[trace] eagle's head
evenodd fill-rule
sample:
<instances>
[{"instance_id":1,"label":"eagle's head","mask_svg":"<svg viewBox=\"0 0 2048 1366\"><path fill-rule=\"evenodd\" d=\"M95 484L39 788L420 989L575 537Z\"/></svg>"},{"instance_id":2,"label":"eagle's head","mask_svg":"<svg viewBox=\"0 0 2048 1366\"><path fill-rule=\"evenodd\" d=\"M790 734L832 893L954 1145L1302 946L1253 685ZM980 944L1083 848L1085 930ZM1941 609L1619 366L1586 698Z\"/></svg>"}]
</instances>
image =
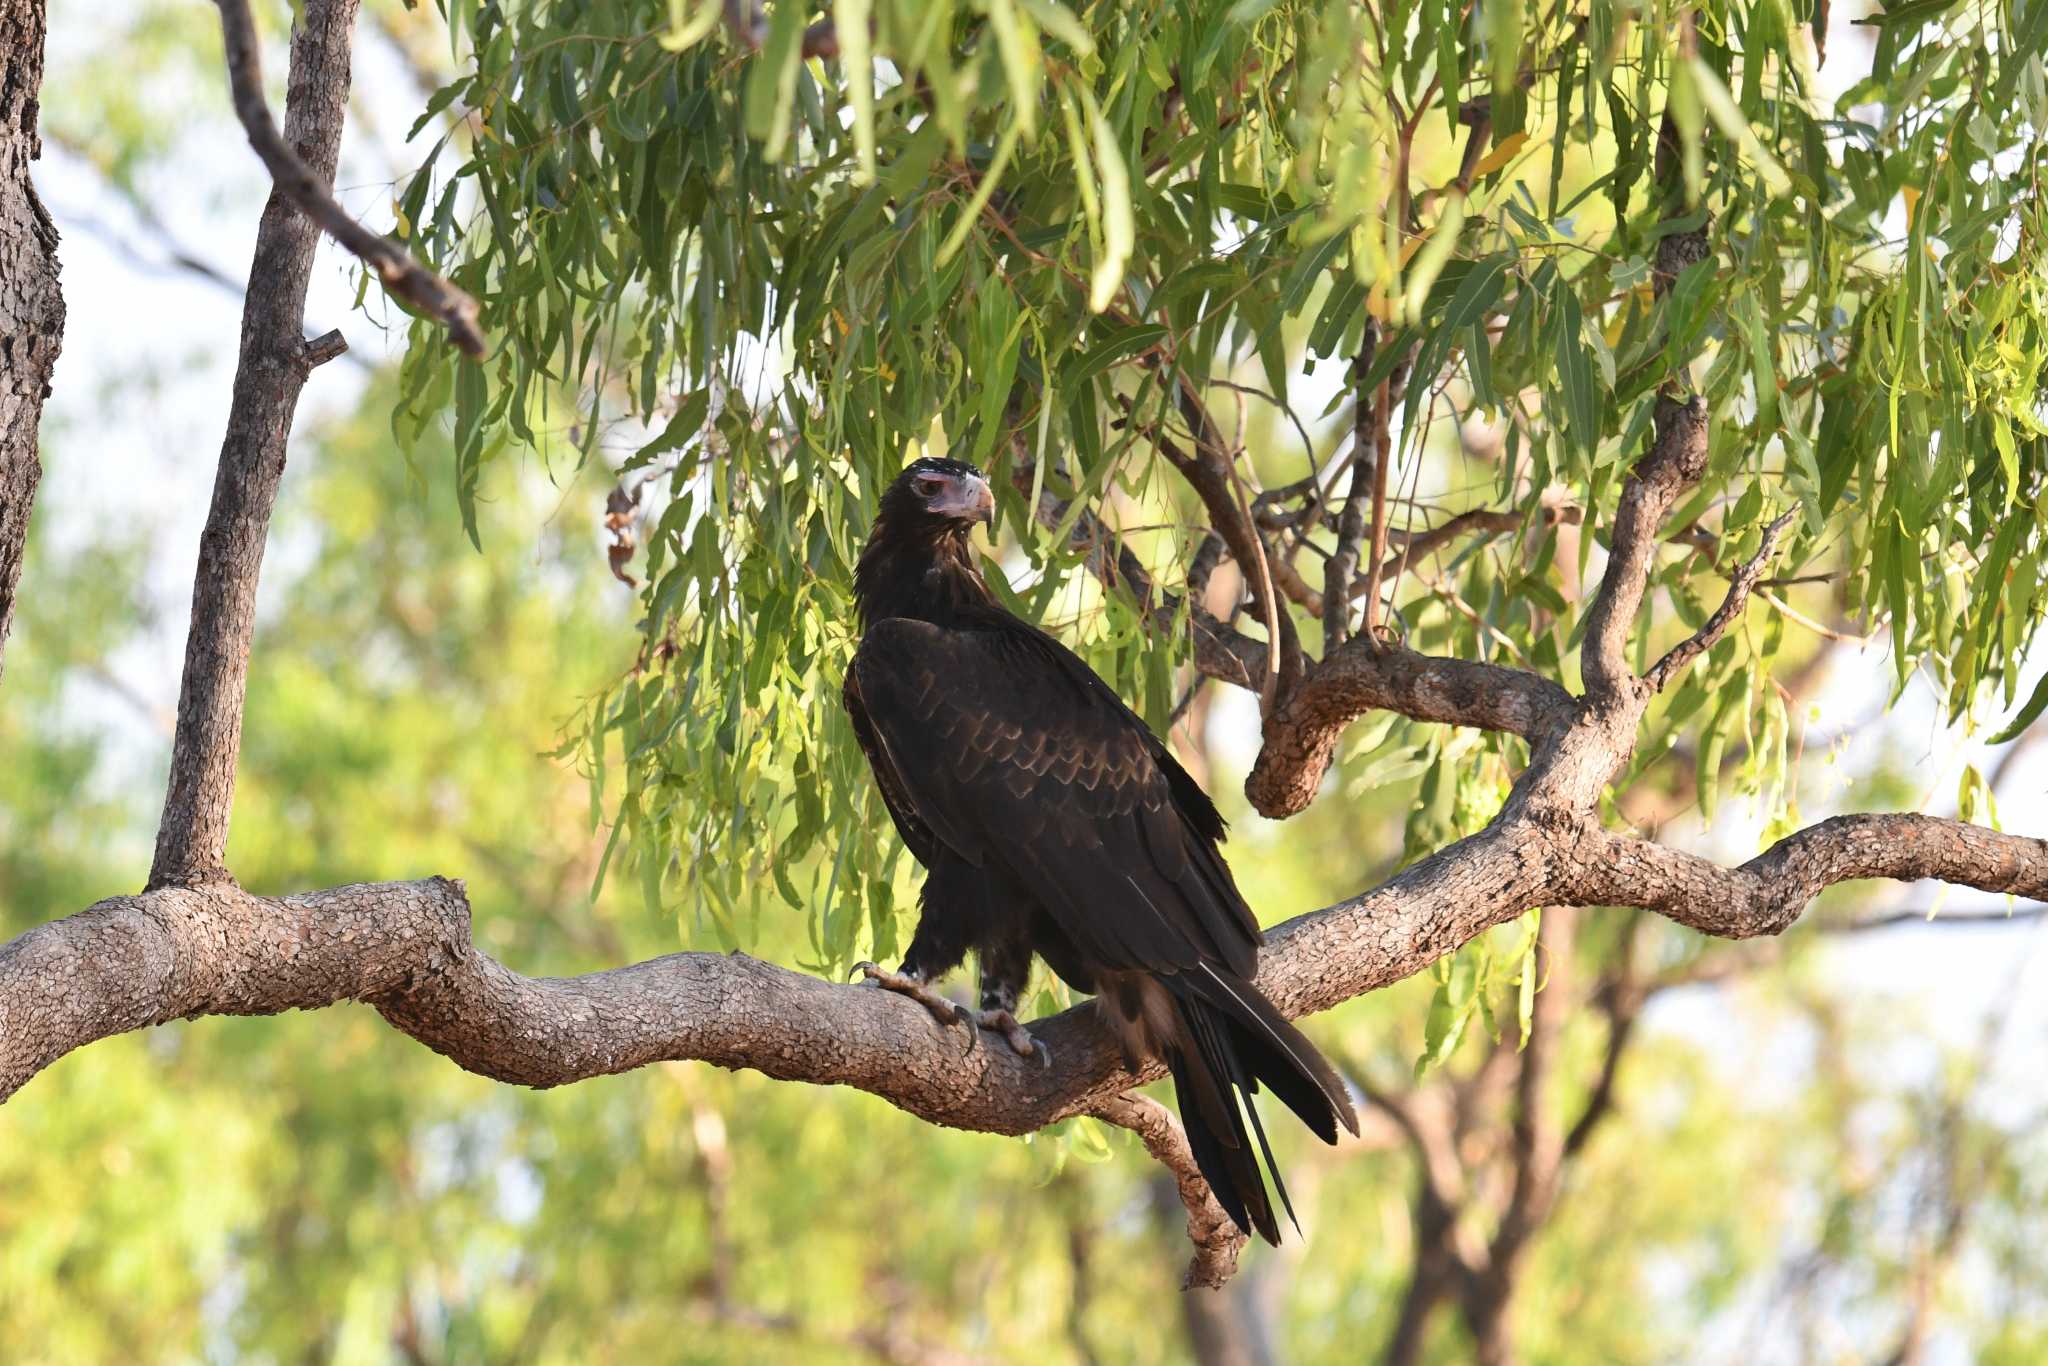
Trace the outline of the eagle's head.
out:
<instances>
[{"instance_id":1,"label":"eagle's head","mask_svg":"<svg viewBox=\"0 0 2048 1366\"><path fill-rule=\"evenodd\" d=\"M970 464L943 457L923 457L908 465L883 495L878 521L922 539L935 540L950 534L964 538L976 523L993 524L994 498L985 476Z\"/></svg>"}]
</instances>

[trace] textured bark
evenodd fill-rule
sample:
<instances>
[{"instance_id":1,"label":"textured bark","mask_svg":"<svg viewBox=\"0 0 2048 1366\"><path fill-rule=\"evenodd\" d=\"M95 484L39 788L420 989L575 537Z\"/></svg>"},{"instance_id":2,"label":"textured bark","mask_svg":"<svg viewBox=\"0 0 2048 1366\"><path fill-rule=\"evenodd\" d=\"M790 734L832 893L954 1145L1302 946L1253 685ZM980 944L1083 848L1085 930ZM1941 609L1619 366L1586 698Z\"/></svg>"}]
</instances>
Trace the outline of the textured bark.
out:
<instances>
[{"instance_id":1,"label":"textured bark","mask_svg":"<svg viewBox=\"0 0 2048 1366\"><path fill-rule=\"evenodd\" d=\"M1654 445L1625 482L1613 527L1610 561L1589 614L1581 657L1588 698L1604 700L1644 687L1627 668L1625 657L1629 635L1643 599L1661 524L1679 499L1699 480L1706 468L1708 441L1705 401L1695 398L1685 404L1663 396L1657 404Z\"/></svg>"},{"instance_id":2,"label":"textured bark","mask_svg":"<svg viewBox=\"0 0 2048 1366\"><path fill-rule=\"evenodd\" d=\"M1586 841L1586 856L1574 876L1575 903L1640 906L1704 933L1731 939L1776 934L1788 928L1822 889L1845 881L1875 877L1907 881L1929 878L2034 900L2048 900L2048 841L1932 816L1902 813L1838 815L1792 835L1738 868L1726 869L1683 851L1602 831Z\"/></svg>"},{"instance_id":3,"label":"textured bark","mask_svg":"<svg viewBox=\"0 0 2048 1366\"><path fill-rule=\"evenodd\" d=\"M668 1060L695 1059L792 1080L856 1086L935 1124L1015 1135L1076 1114L1103 1114L1117 1096L1159 1072L1125 1073L1114 1041L1085 1004L1031 1026L1052 1052L1051 1068L986 1045L962 1056L958 1032L940 1027L922 1007L893 993L827 982L737 954L680 953L576 978L524 978L470 945L468 901L459 882L434 880L362 885L273 900L221 883L112 899L0 945L0 1099L64 1053L115 1033L201 1014L264 1014L353 1000L373 1003L392 1025L481 1076L543 1088ZM1429 857L1373 892L1279 926L1262 956L1257 984L1292 1018L1316 1012L1418 972L1492 926L1541 904L1643 905L1712 934L1737 936L1782 930L1820 887L1849 878L1934 876L1987 890L2048 897L2048 842L1925 816L1862 816L1823 822L1734 871L1622 837L1497 826Z\"/></svg>"},{"instance_id":4,"label":"textured bark","mask_svg":"<svg viewBox=\"0 0 2048 1366\"><path fill-rule=\"evenodd\" d=\"M45 18L43 0L0 0L0 669L14 615L30 517L41 473L38 442L40 416L60 347L65 313L58 279L57 230L35 193L28 166L40 154L38 97L44 64Z\"/></svg>"},{"instance_id":5,"label":"textured bark","mask_svg":"<svg viewBox=\"0 0 2048 1366\"><path fill-rule=\"evenodd\" d=\"M1118 1093L1093 1109L1094 1116L1132 1131L1172 1178L1187 1215L1187 1234L1196 1251L1184 1277L1183 1289L1219 1290L1232 1278L1248 1235L1231 1221L1200 1172L1180 1122L1162 1105L1142 1095Z\"/></svg>"},{"instance_id":6,"label":"textured bark","mask_svg":"<svg viewBox=\"0 0 2048 1366\"><path fill-rule=\"evenodd\" d=\"M201 539L167 795L150 876L150 886L191 885L228 878L224 857L232 805L257 584L296 404L314 359L304 336L304 306L320 229L280 190L274 188L262 212L245 303L237 375L209 515ZM292 37L284 138L323 188L333 183L349 89L352 33L359 0L309 0Z\"/></svg>"},{"instance_id":7,"label":"textured bark","mask_svg":"<svg viewBox=\"0 0 2048 1366\"><path fill-rule=\"evenodd\" d=\"M1258 812L1275 820L1299 813L1313 801L1344 729L1371 710L1388 709L1418 719L1476 726L1537 739L1563 729L1574 713L1574 699L1557 683L1528 672L1494 664L1429 656L1361 635L1350 640L1315 666L1264 724L1264 742L1244 789Z\"/></svg>"}]
</instances>

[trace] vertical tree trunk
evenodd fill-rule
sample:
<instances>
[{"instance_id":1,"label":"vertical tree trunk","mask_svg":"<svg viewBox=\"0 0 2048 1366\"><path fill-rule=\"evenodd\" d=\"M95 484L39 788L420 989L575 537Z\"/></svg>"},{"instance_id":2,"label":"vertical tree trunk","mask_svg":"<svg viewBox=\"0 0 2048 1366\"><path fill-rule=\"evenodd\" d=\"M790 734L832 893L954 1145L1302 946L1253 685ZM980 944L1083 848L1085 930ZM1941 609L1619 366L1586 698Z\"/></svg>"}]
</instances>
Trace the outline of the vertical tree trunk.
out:
<instances>
[{"instance_id":1,"label":"vertical tree trunk","mask_svg":"<svg viewBox=\"0 0 2048 1366\"><path fill-rule=\"evenodd\" d=\"M275 188L263 210L248 285L232 404L196 572L168 790L148 885L190 885L227 879L224 857L234 790L258 577L296 405L313 361L303 333L304 306L320 228ZM352 31L360 0L308 0L292 37L283 137L324 186L332 186L350 83Z\"/></svg>"},{"instance_id":2,"label":"vertical tree trunk","mask_svg":"<svg viewBox=\"0 0 2048 1366\"><path fill-rule=\"evenodd\" d=\"M1417 1192L1413 1210L1415 1227L1414 1262L1395 1326L1381 1357L1386 1366L1411 1366L1421 1360L1428 1327L1437 1305L1449 1295L1457 1278L1458 1269L1452 1241L1455 1221L1453 1212L1430 1194L1426 1186Z\"/></svg>"},{"instance_id":3,"label":"vertical tree trunk","mask_svg":"<svg viewBox=\"0 0 2048 1366\"><path fill-rule=\"evenodd\" d=\"M39 200L29 177L29 163L40 155L38 94L43 72L46 23L43 0L0 0L0 668L12 623L31 511L41 472L38 447L40 417L60 347L65 312L58 280L57 230Z\"/></svg>"}]
</instances>

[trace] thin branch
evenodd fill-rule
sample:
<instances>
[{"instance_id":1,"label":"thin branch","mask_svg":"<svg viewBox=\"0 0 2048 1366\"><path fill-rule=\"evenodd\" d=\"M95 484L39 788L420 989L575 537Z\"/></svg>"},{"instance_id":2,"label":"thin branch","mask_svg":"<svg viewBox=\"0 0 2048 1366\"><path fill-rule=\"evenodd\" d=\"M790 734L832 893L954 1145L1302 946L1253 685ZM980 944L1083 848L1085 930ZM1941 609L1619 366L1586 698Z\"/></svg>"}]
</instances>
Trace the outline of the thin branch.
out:
<instances>
[{"instance_id":1,"label":"thin branch","mask_svg":"<svg viewBox=\"0 0 2048 1366\"><path fill-rule=\"evenodd\" d=\"M1248 1239L1222 1208L1198 1168L1181 1125L1163 1105L1140 1094L1126 1093L1107 1097L1089 1111L1093 1116L1137 1134L1151 1156L1170 1172L1187 1213L1187 1232L1195 1251L1183 1278L1183 1289L1223 1287L1234 1274L1239 1256Z\"/></svg>"},{"instance_id":2,"label":"thin branch","mask_svg":"<svg viewBox=\"0 0 2048 1366\"><path fill-rule=\"evenodd\" d=\"M86 144L53 132L49 139L82 164L101 176L101 189L121 199L142 231L154 240L163 253L161 260L154 259L124 233L108 222L89 214L59 207L56 217L68 227L75 227L95 237L138 269L152 274L185 274L238 300L246 298L246 283L202 258L195 249L184 244L147 196L108 177ZM346 357L352 365L367 372L376 369L372 362L351 352Z\"/></svg>"},{"instance_id":3,"label":"thin branch","mask_svg":"<svg viewBox=\"0 0 2048 1366\"><path fill-rule=\"evenodd\" d=\"M1599 992L1599 1001L1607 1019L1607 1038L1597 1079L1564 1141L1563 1157L1567 1162L1578 1154L1613 1109L1620 1067L1630 1043L1646 994L1635 967L1642 925L1648 923L1638 918L1625 930L1617 973Z\"/></svg>"},{"instance_id":4,"label":"thin branch","mask_svg":"<svg viewBox=\"0 0 2048 1366\"><path fill-rule=\"evenodd\" d=\"M1572 908L1550 907L1543 912L1539 933L1540 966L1547 979L1535 999L1529 1030L1521 1051L1511 1141L1513 1177L1508 1200L1494 1231L1475 1298L1489 1303L1489 1313L1501 1312L1520 1255L1548 1216L1559 1186L1567 1139L1556 1118L1548 1087L1564 1024L1574 1003L1569 979L1577 914Z\"/></svg>"},{"instance_id":5,"label":"thin branch","mask_svg":"<svg viewBox=\"0 0 2048 1366\"><path fill-rule=\"evenodd\" d=\"M484 357L486 347L478 325L478 305L468 294L420 264L394 242L360 225L332 196L332 161L317 152L313 160L330 164L310 167L293 148L309 146L305 139L292 136L289 94L286 133L281 137L263 97L256 37L247 0L216 0L222 17L226 64L235 110L253 147L270 173L277 191L369 267L392 296L447 328L452 343L475 360ZM341 45L341 87L345 102L348 47ZM338 131L342 114L337 110L331 120ZM356 4L351 0L347 6L352 17Z\"/></svg>"},{"instance_id":6,"label":"thin branch","mask_svg":"<svg viewBox=\"0 0 2048 1366\"><path fill-rule=\"evenodd\" d=\"M1211 524L1251 585L1267 627L1269 652L1277 649L1277 656L1264 660L1267 679L1259 687L1264 702L1269 691L1282 699L1291 691L1301 672L1300 649L1292 616L1278 601L1274 592L1264 544L1243 493L1241 479L1214 423L1194 392L1191 380L1181 377L1179 398L1181 411L1194 437L1192 454L1158 430L1148 434L1154 445L1193 487L1208 513ZM1261 710L1270 716L1273 707L1268 702Z\"/></svg>"},{"instance_id":7,"label":"thin branch","mask_svg":"<svg viewBox=\"0 0 2048 1366\"><path fill-rule=\"evenodd\" d=\"M1359 352L1353 362L1353 382L1358 388L1354 405L1353 442L1349 459L1350 483L1338 521L1336 549L1326 564L1322 607L1325 657L1343 643L1350 631L1350 608L1360 543L1366 531L1364 495L1368 479L1381 491L1379 509L1383 512L1384 494L1376 473L1379 462L1374 434L1376 405L1364 384L1374 362L1380 332L1375 319L1367 323ZM1385 525L1375 521L1375 539L1384 541ZM1358 591L1367 591L1367 584L1358 584Z\"/></svg>"},{"instance_id":8,"label":"thin branch","mask_svg":"<svg viewBox=\"0 0 2048 1366\"><path fill-rule=\"evenodd\" d=\"M1388 536L1401 547L1381 565L1379 577L1384 583L1397 573L1402 562L1413 563L1428 557L1449 544L1468 535L1487 537L1518 531L1530 523L1521 512L1486 509L1476 509L1455 515L1437 527L1421 530L1391 528ZM1577 526L1583 522L1583 510L1574 504L1540 500L1535 524L1542 526ZM1361 580L1352 588L1353 597L1362 596L1366 590L1365 580Z\"/></svg>"},{"instance_id":9,"label":"thin branch","mask_svg":"<svg viewBox=\"0 0 2048 1366\"><path fill-rule=\"evenodd\" d=\"M1259 686L1262 716L1272 714L1286 674L1293 673L1286 664L1298 656L1292 619L1276 593L1272 566L1265 541L1251 515L1250 498L1235 452L1226 449L1215 422L1195 394L1191 380L1181 378L1181 408L1191 427L1204 476L1196 482L1198 489L1213 481L1216 468L1226 476L1236 515L1226 523L1238 530L1251 558L1240 560L1240 566L1254 581L1268 639L1267 670ZM1212 519L1217 505L1211 503Z\"/></svg>"},{"instance_id":10,"label":"thin branch","mask_svg":"<svg viewBox=\"0 0 2048 1366\"><path fill-rule=\"evenodd\" d=\"M2035 923L2048 916L2048 905L2032 904L2003 909L1953 911L1907 908L1867 917L1847 920L1819 919L1814 926L1816 932L1833 935L1848 935L1897 928L1915 927L1928 928L2000 928Z\"/></svg>"},{"instance_id":11,"label":"thin branch","mask_svg":"<svg viewBox=\"0 0 2048 1366\"><path fill-rule=\"evenodd\" d=\"M1368 642L1377 644L1381 616L1380 575L1387 558L1387 484L1391 452L1389 429L1392 386L1384 379L1377 388L1373 401L1371 532L1371 563L1363 584L1365 601L1363 635Z\"/></svg>"},{"instance_id":12,"label":"thin branch","mask_svg":"<svg viewBox=\"0 0 2048 1366\"><path fill-rule=\"evenodd\" d=\"M1193 639L1196 668L1201 674L1256 692L1266 671L1267 646L1215 618L1202 605L1199 598L1222 551L1222 542L1211 532L1190 564L1187 627ZM1092 572L1106 588L1125 593L1157 631L1170 632L1177 628L1182 600L1157 585L1127 544L1090 511L1084 509L1074 518L1069 535L1069 548L1084 554ZM1042 488L1034 514L1039 524L1054 531L1065 524L1071 504ZM1027 460L1013 464L1012 483L1027 499L1030 495L1034 470Z\"/></svg>"},{"instance_id":13,"label":"thin branch","mask_svg":"<svg viewBox=\"0 0 2048 1366\"><path fill-rule=\"evenodd\" d=\"M237 374L209 512L199 550L166 798L150 874L150 887L226 879L224 856L233 797L258 578L298 397L313 366L346 348L337 332L309 344L303 336L305 301L320 229L281 193L270 196L261 217L245 303ZM285 135L310 158L311 165L291 157L298 174L323 195L336 167L349 84L350 50L358 0L313 0L293 34ZM247 9L222 4L232 69L244 57L243 78L254 79L253 37L247 30ZM278 140L265 109L261 116L273 142Z\"/></svg>"},{"instance_id":14,"label":"thin branch","mask_svg":"<svg viewBox=\"0 0 2048 1366\"><path fill-rule=\"evenodd\" d=\"M1693 636L1670 649L1643 678L1652 691L1662 691L1698 657L1714 646L1726 633L1741 614L1753 589L1776 550L1779 539L1795 517L1797 511L1789 510L1768 523L1755 556L1735 570L1723 602Z\"/></svg>"}]
</instances>

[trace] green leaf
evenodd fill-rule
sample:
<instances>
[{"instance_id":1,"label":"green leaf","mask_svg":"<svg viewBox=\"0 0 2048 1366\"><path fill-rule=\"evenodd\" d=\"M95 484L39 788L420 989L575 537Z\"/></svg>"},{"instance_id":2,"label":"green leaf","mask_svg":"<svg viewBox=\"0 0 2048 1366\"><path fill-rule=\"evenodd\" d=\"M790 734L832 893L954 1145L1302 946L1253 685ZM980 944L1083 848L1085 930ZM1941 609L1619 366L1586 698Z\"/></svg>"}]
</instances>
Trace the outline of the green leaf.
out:
<instances>
[{"instance_id":1,"label":"green leaf","mask_svg":"<svg viewBox=\"0 0 2048 1366\"><path fill-rule=\"evenodd\" d=\"M801 40L806 16L802 5L777 5L771 15L769 34L751 64L746 89L746 120L748 133L763 144L763 154L769 161L778 161L788 144L792 123L797 79L801 66Z\"/></svg>"},{"instance_id":2,"label":"green leaf","mask_svg":"<svg viewBox=\"0 0 2048 1366\"><path fill-rule=\"evenodd\" d=\"M1599 433L1596 413L1591 360L1582 333L1582 318L1576 294L1560 275L1552 297L1553 307L1556 311L1556 359L1571 435L1584 452L1590 453L1597 443Z\"/></svg>"},{"instance_id":3,"label":"green leaf","mask_svg":"<svg viewBox=\"0 0 2048 1366\"><path fill-rule=\"evenodd\" d=\"M661 456L677 450L702 430L709 408L710 390L700 389L690 393L679 402L674 414L659 434L636 450L623 466L622 470L633 470L651 463Z\"/></svg>"},{"instance_id":4,"label":"green leaf","mask_svg":"<svg viewBox=\"0 0 2048 1366\"><path fill-rule=\"evenodd\" d=\"M1418 1079L1431 1069L1440 1066L1451 1057L1477 1007L1478 969L1476 948L1469 948L1453 956L1446 976L1433 998L1426 1018L1424 1052L1414 1068Z\"/></svg>"},{"instance_id":5,"label":"green leaf","mask_svg":"<svg viewBox=\"0 0 2048 1366\"><path fill-rule=\"evenodd\" d=\"M1526 935L1518 976L1517 1018L1519 1026L1518 1052L1527 1048L1533 1029L1533 1013L1537 988L1538 965L1537 952L1542 911L1540 907L1526 912L1523 917Z\"/></svg>"},{"instance_id":6,"label":"green leaf","mask_svg":"<svg viewBox=\"0 0 2048 1366\"><path fill-rule=\"evenodd\" d=\"M1061 388L1067 388L1091 378L1130 356L1145 350L1168 336L1169 328L1154 324L1133 324L1111 330L1101 340L1062 371Z\"/></svg>"},{"instance_id":7,"label":"green leaf","mask_svg":"<svg viewBox=\"0 0 2048 1366\"><path fill-rule=\"evenodd\" d=\"M2048 674L2044 674L2026 701L2005 727L1987 742L1994 745L2007 743L2016 739L2034 723L2048 706Z\"/></svg>"},{"instance_id":8,"label":"green leaf","mask_svg":"<svg viewBox=\"0 0 2048 1366\"><path fill-rule=\"evenodd\" d=\"M1103 211L1103 245L1090 276L1089 308L1094 313L1104 312L1120 286L1135 243L1135 221L1127 169L1113 133L1091 92L1084 88L1081 93L1093 139L1096 165L1100 174Z\"/></svg>"},{"instance_id":9,"label":"green leaf","mask_svg":"<svg viewBox=\"0 0 2048 1366\"><path fill-rule=\"evenodd\" d=\"M1758 138L1753 128L1725 87L1704 60L1696 57L1688 65L1694 86L1707 113L1727 137L1738 145L1754 164L1772 194L1785 195L1791 191L1791 182L1783 167Z\"/></svg>"},{"instance_id":10,"label":"green leaf","mask_svg":"<svg viewBox=\"0 0 2048 1366\"><path fill-rule=\"evenodd\" d=\"M872 184L876 175L876 143L874 85L870 30L872 0L834 0L835 29L841 44L841 65L845 74L854 118L853 129L857 155L857 171L852 181L857 185Z\"/></svg>"}]
</instances>

